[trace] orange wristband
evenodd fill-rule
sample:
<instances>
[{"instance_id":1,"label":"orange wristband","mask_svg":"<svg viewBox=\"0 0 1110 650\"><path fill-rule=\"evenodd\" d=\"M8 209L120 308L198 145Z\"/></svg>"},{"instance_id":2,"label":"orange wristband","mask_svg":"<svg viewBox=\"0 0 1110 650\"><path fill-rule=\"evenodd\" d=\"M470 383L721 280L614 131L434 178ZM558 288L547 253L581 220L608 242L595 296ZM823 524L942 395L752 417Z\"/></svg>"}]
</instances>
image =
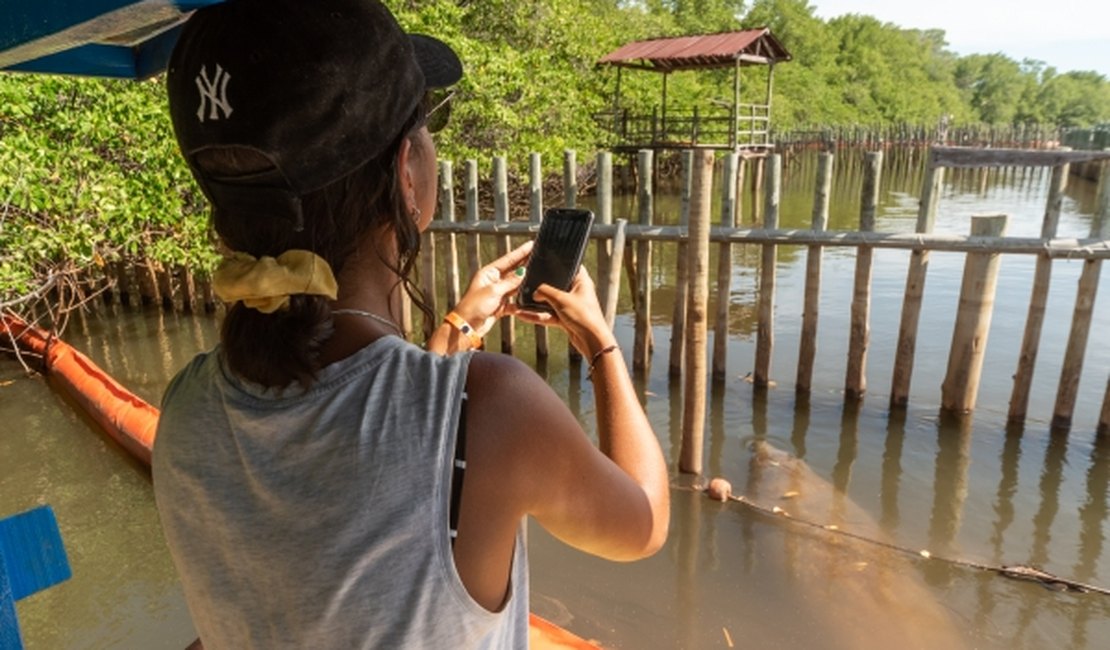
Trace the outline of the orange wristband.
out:
<instances>
[{"instance_id":1,"label":"orange wristband","mask_svg":"<svg viewBox=\"0 0 1110 650\"><path fill-rule=\"evenodd\" d=\"M483 339L466 320L461 317L458 313L451 311L444 317L444 321L451 325L467 338L473 349L481 348L483 343Z\"/></svg>"}]
</instances>

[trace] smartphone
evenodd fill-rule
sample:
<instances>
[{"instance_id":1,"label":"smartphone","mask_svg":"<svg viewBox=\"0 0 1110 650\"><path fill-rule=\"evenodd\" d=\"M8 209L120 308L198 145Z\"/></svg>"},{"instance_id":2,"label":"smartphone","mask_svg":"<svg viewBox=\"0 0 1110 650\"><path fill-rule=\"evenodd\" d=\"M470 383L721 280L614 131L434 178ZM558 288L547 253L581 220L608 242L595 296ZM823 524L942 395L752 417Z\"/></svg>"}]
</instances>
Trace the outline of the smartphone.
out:
<instances>
[{"instance_id":1,"label":"smartphone","mask_svg":"<svg viewBox=\"0 0 1110 650\"><path fill-rule=\"evenodd\" d=\"M553 311L549 305L533 300L534 291L542 284L549 284L563 291L568 291L583 260L594 216L590 210L553 208L546 211L529 260L524 281L518 294L518 305L526 310L549 312Z\"/></svg>"}]
</instances>

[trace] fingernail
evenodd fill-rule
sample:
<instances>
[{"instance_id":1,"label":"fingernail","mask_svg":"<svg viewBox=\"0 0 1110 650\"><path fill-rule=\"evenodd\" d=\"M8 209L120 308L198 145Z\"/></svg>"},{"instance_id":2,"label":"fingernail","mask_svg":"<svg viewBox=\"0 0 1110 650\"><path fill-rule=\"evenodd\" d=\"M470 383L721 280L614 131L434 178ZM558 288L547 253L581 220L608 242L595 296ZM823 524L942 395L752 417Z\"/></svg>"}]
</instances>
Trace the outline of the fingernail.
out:
<instances>
[{"instance_id":1,"label":"fingernail","mask_svg":"<svg viewBox=\"0 0 1110 650\"><path fill-rule=\"evenodd\" d=\"M524 267L519 267L515 270L515 274L519 277L524 276L526 271Z\"/></svg>"}]
</instances>

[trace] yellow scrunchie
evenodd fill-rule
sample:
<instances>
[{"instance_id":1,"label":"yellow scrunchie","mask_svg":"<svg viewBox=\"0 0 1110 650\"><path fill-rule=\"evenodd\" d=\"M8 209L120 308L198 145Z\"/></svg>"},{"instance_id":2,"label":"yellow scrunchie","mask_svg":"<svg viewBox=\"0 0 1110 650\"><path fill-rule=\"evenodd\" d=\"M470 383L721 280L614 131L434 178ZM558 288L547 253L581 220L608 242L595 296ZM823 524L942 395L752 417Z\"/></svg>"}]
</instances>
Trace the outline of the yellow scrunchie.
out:
<instances>
[{"instance_id":1,"label":"yellow scrunchie","mask_svg":"<svg viewBox=\"0 0 1110 650\"><path fill-rule=\"evenodd\" d=\"M266 255L259 259L248 254L236 252L222 262L213 274L212 287L217 296L227 303L242 301L246 306L268 314L287 307L291 295L300 294L322 295L334 300L337 296L337 285L332 270L326 261L309 250L289 250L275 258Z\"/></svg>"}]
</instances>

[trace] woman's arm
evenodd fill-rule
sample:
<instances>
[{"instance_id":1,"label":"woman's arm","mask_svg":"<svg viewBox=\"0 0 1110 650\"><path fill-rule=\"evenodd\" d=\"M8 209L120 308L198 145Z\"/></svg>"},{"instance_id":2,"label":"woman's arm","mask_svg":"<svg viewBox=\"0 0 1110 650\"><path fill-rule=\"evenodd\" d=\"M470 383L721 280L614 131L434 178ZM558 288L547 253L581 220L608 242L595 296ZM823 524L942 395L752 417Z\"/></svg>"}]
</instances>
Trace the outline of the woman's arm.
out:
<instances>
[{"instance_id":1,"label":"woman's arm","mask_svg":"<svg viewBox=\"0 0 1110 650\"><path fill-rule=\"evenodd\" d=\"M532 248L532 242L528 242L481 268L472 279L465 293L453 310L454 314L467 325L478 339L484 337L501 317L508 313L511 300L524 278L518 271L527 260ZM444 320L437 327L427 341L426 349L444 355L448 355L477 347L470 337L465 334L460 326Z\"/></svg>"}]
</instances>

